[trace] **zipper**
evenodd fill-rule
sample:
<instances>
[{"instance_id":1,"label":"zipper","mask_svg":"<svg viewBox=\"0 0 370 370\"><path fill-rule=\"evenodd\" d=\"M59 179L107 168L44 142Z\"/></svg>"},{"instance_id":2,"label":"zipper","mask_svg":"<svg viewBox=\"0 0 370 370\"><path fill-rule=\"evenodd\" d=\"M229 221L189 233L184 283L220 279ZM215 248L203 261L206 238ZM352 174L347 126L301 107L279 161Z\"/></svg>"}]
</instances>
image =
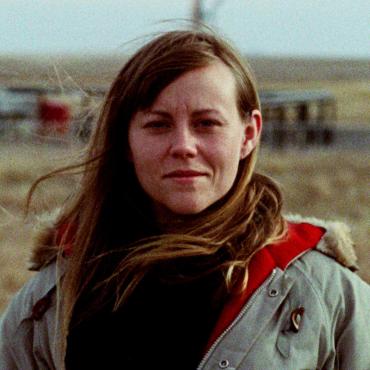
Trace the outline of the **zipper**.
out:
<instances>
[{"instance_id":1,"label":"zipper","mask_svg":"<svg viewBox=\"0 0 370 370\"><path fill-rule=\"evenodd\" d=\"M197 368L197 370L201 370L205 364L216 347L224 337L227 333L229 333L239 320L244 316L245 312L249 309L253 302L255 298L259 293L261 290L265 288L265 286L269 285L273 279L276 273L276 269L274 269L271 274L269 278L254 292L250 298L247 303L239 313L232 323L229 326L217 339L212 345L205 355Z\"/></svg>"}]
</instances>

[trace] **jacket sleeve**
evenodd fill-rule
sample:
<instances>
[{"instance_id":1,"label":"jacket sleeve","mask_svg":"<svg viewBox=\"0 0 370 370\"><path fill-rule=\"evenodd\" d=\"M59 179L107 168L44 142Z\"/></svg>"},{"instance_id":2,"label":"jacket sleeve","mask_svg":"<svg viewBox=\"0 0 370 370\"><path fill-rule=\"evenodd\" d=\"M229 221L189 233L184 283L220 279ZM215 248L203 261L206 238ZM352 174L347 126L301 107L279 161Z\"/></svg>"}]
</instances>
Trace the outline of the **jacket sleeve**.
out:
<instances>
[{"instance_id":1,"label":"jacket sleeve","mask_svg":"<svg viewBox=\"0 0 370 370\"><path fill-rule=\"evenodd\" d=\"M49 343L56 331L56 297L55 290L60 270L56 265L56 263L52 263L36 274L15 296L0 321L0 369L3 370L38 370L42 369L49 370L58 368L55 364L53 349L54 343Z\"/></svg>"},{"instance_id":2,"label":"jacket sleeve","mask_svg":"<svg viewBox=\"0 0 370 370\"><path fill-rule=\"evenodd\" d=\"M315 251L310 251L295 265L305 275L318 299L318 303L314 310L323 312L326 334L320 355L320 369L361 370L370 370L370 286L349 269L342 266L333 259Z\"/></svg>"},{"instance_id":3,"label":"jacket sleeve","mask_svg":"<svg viewBox=\"0 0 370 370\"><path fill-rule=\"evenodd\" d=\"M34 330L31 310L32 302L31 294L32 284L26 284L15 296L1 319L0 326L0 369L4 370L27 369L37 369L37 365L33 355L33 336Z\"/></svg>"},{"instance_id":4,"label":"jacket sleeve","mask_svg":"<svg viewBox=\"0 0 370 370\"><path fill-rule=\"evenodd\" d=\"M344 301L343 308L339 310L337 324L335 332L337 351L337 361L339 369L351 369L355 370L370 369L370 286L353 274L349 272L352 275L350 280L343 279L343 285Z\"/></svg>"}]
</instances>

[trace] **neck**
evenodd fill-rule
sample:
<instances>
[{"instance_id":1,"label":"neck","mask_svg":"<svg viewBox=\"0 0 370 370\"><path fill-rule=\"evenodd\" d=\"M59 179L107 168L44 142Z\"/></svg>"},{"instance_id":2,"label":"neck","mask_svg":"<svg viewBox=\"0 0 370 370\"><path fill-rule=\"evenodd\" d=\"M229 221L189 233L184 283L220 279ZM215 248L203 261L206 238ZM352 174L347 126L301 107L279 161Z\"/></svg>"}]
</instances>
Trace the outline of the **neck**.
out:
<instances>
[{"instance_id":1,"label":"neck","mask_svg":"<svg viewBox=\"0 0 370 370\"><path fill-rule=\"evenodd\" d=\"M159 227L169 232L173 231L177 231L185 226L190 222L196 220L198 214L194 215L186 215L178 214L161 205L157 203L153 202L152 207L154 218L157 223Z\"/></svg>"}]
</instances>

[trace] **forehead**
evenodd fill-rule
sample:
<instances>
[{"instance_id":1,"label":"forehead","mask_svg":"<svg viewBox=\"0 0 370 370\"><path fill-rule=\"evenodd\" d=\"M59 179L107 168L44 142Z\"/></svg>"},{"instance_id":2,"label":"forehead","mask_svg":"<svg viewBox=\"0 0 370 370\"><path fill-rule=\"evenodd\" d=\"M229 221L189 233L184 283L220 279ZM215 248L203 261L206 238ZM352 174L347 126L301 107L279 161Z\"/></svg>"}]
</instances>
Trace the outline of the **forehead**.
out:
<instances>
[{"instance_id":1,"label":"forehead","mask_svg":"<svg viewBox=\"0 0 370 370\"><path fill-rule=\"evenodd\" d=\"M236 103L236 80L234 75L230 68L220 60L216 62L187 72L176 79L161 91L155 100L152 106L158 106L174 102L185 101L196 103L219 102Z\"/></svg>"}]
</instances>

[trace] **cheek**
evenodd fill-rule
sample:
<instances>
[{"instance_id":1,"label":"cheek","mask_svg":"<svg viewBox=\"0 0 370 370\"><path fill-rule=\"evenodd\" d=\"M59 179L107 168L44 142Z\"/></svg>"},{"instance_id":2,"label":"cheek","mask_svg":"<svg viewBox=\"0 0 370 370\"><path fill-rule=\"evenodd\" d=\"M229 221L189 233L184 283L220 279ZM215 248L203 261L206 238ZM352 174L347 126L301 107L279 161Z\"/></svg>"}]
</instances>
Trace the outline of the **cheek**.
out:
<instances>
[{"instance_id":1,"label":"cheek","mask_svg":"<svg viewBox=\"0 0 370 370\"><path fill-rule=\"evenodd\" d=\"M236 144L234 139L223 143L223 145L220 145L221 150L213 153L212 158L209 158L213 164L215 168L216 172L216 181L219 186L220 192L225 193L231 188L234 183L238 171L240 160L240 145Z\"/></svg>"},{"instance_id":2,"label":"cheek","mask_svg":"<svg viewBox=\"0 0 370 370\"><path fill-rule=\"evenodd\" d=\"M157 170L160 165L161 160L162 156L163 158L161 149L153 145L143 143L143 145L138 145L137 147L133 146L131 152L132 162L134 165L135 169L144 171L150 173Z\"/></svg>"},{"instance_id":3,"label":"cheek","mask_svg":"<svg viewBox=\"0 0 370 370\"><path fill-rule=\"evenodd\" d=\"M134 163L135 168L141 163L149 158L150 158L150 151L152 147L153 146L144 139L146 138L139 135L138 135L133 136L129 137L130 155L133 163Z\"/></svg>"},{"instance_id":4,"label":"cheek","mask_svg":"<svg viewBox=\"0 0 370 370\"><path fill-rule=\"evenodd\" d=\"M141 139L131 142L131 156L136 176L139 182L146 192L148 192L148 188L150 189L157 175L161 172L161 168L159 166L159 157L160 157L158 148L143 140L143 141L139 140Z\"/></svg>"},{"instance_id":5,"label":"cheek","mask_svg":"<svg viewBox=\"0 0 370 370\"><path fill-rule=\"evenodd\" d=\"M143 150L143 146L141 146L137 140L134 141L132 140L129 141L130 146L129 155L128 153L128 158L133 165L134 167L135 173L140 183L141 181L142 176L145 172L141 169L145 167L146 158L145 160L146 156L145 150Z\"/></svg>"},{"instance_id":6,"label":"cheek","mask_svg":"<svg viewBox=\"0 0 370 370\"><path fill-rule=\"evenodd\" d=\"M242 146L242 138L238 135L232 139L228 144L224 151L224 170L226 173L227 181L233 183L237 175L241 158Z\"/></svg>"},{"instance_id":7,"label":"cheek","mask_svg":"<svg viewBox=\"0 0 370 370\"><path fill-rule=\"evenodd\" d=\"M134 166L135 172L139 182L142 182L142 179L148 176L149 172L147 169L152 167L150 161L150 156L148 156L148 154L145 150L141 151L142 150L139 151L134 149L132 152L132 162Z\"/></svg>"}]
</instances>

